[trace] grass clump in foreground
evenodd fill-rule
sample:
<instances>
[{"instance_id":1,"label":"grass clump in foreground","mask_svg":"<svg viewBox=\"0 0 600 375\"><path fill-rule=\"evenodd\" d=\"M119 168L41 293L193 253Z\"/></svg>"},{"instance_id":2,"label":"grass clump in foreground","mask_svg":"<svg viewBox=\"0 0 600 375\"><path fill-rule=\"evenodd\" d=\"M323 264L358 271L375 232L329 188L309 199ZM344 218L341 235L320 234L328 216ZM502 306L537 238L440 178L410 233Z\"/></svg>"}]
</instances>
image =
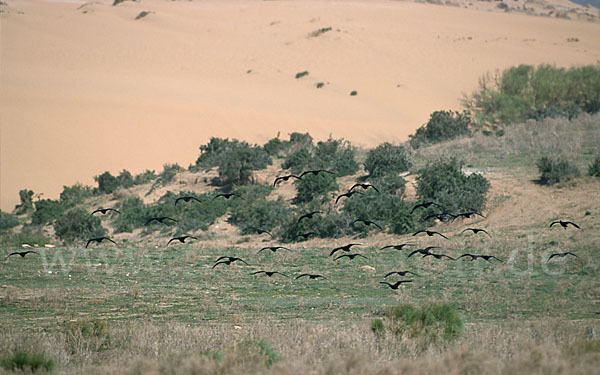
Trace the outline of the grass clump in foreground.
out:
<instances>
[{"instance_id":1,"label":"grass clump in foreground","mask_svg":"<svg viewBox=\"0 0 600 375\"><path fill-rule=\"evenodd\" d=\"M371 330L378 337L382 337L387 331L396 336L405 336L412 339L416 339L420 341L420 346L424 349L431 345L452 341L458 338L462 333L464 322L455 305L444 303L430 303L419 308L412 305L401 305L387 309L385 313L385 321L380 319L373 321L371 325Z\"/></svg>"},{"instance_id":2,"label":"grass clump in foreground","mask_svg":"<svg viewBox=\"0 0 600 375\"><path fill-rule=\"evenodd\" d=\"M539 180L540 184L545 185L550 185L569 180L580 175L579 169L567 160L559 158L555 160L553 160L547 157L541 157L536 164L540 173L541 173Z\"/></svg>"},{"instance_id":3,"label":"grass clump in foreground","mask_svg":"<svg viewBox=\"0 0 600 375\"><path fill-rule=\"evenodd\" d=\"M54 361L50 359L46 359L43 354L31 354L27 352L19 351L10 356L0 359L0 366L6 370L11 371L17 371L15 370L30 372L32 373L52 371L55 367Z\"/></svg>"},{"instance_id":4,"label":"grass clump in foreground","mask_svg":"<svg viewBox=\"0 0 600 375\"><path fill-rule=\"evenodd\" d=\"M589 176L600 177L600 157L596 157L593 162L589 165L588 174Z\"/></svg>"}]
</instances>

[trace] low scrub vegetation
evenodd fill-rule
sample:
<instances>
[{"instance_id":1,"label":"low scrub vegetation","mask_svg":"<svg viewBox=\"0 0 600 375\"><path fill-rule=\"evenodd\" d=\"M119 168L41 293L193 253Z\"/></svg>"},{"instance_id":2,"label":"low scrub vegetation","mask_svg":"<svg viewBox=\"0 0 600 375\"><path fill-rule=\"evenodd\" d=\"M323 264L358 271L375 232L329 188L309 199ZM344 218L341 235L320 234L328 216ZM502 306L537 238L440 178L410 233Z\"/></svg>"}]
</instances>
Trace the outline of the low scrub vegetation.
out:
<instances>
[{"instance_id":1,"label":"low scrub vegetation","mask_svg":"<svg viewBox=\"0 0 600 375\"><path fill-rule=\"evenodd\" d=\"M461 113L456 111L435 111L430 116L430 118L426 124L417 129L414 135L410 135L410 143L413 148L418 148L423 145L436 143L460 137L467 136L471 134L470 128L471 120L469 113L465 111Z\"/></svg>"},{"instance_id":2,"label":"low scrub vegetation","mask_svg":"<svg viewBox=\"0 0 600 375\"><path fill-rule=\"evenodd\" d=\"M52 371L55 367L55 361L48 359L42 354L33 354L26 352L20 351L8 356L0 359L0 367L9 371L17 371L25 373L35 373Z\"/></svg>"},{"instance_id":3,"label":"low scrub vegetation","mask_svg":"<svg viewBox=\"0 0 600 375\"><path fill-rule=\"evenodd\" d=\"M378 177L391 174L398 174L407 171L412 165L412 163L407 152L404 147L394 145L387 142L377 146L376 148L369 150L367 157L364 163L364 169L368 172L370 177Z\"/></svg>"},{"instance_id":4,"label":"low scrub vegetation","mask_svg":"<svg viewBox=\"0 0 600 375\"><path fill-rule=\"evenodd\" d=\"M98 237L106 235L107 231L106 229L102 227L100 218L89 214L86 210L78 207L67 210L54 221L54 229L58 238L68 243L74 242L76 240L87 240L91 238Z\"/></svg>"},{"instance_id":5,"label":"low scrub vegetation","mask_svg":"<svg viewBox=\"0 0 600 375\"><path fill-rule=\"evenodd\" d=\"M579 176L580 172L576 166L567 160L562 158L554 159L547 157L543 157L538 160L536 164L540 173L539 182L543 185L550 185L569 180Z\"/></svg>"},{"instance_id":6,"label":"low scrub vegetation","mask_svg":"<svg viewBox=\"0 0 600 375\"><path fill-rule=\"evenodd\" d=\"M19 225L19 221L17 217L15 215L8 213L4 212L0 210L0 232L4 232L9 230Z\"/></svg>"},{"instance_id":7,"label":"low scrub vegetation","mask_svg":"<svg viewBox=\"0 0 600 375\"><path fill-rule=\"evenodd\" d=\"M600 177L600 157L596 157L593 162L589 165L588 170L588 174L589 176Z\"/></svg>"}]
</instances>

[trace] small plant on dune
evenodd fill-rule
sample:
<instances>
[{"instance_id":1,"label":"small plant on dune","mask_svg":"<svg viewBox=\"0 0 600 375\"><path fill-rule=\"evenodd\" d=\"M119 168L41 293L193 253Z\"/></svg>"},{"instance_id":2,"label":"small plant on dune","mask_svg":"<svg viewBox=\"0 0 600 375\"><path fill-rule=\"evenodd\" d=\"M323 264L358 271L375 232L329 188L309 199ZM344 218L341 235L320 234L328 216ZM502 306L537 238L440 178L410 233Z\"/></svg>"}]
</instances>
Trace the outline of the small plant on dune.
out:
<instances>
[{"instance_id":1,"label":"small plant on dune","mask_svg":"<svg viewBox=\"0 0 600 375\"><path fill-rule=\"evenodd\" d=\"M147 16L152 13L154 12L150 11L141 11L135 18L135 20L138 20Z\"/></svg>"},{"instance_id":2,"label":"small plant on dune","mask_svg":"<svg viewBox=\"0 0 600 375\"><path fill-rule=\"evenodd\" d=\"M134 185L140 185L148 183L152 181L157 178L157 177L156 173L152 170L147 170L143 172L136 175L135 174L134 181Z\"/></svg>"},{"instance_id":3,"label":"small plant on dune","mask_svg":"<svg viewBox=\"0 0 600 375\"><path fill-rule=\"evenodd\" d=\"M97 190L102 194L111 194L118 188L119 184L117 178L110 173L111 172L106 171L100 175L94 177L94 179L98 184Z\"/></svg>"},{"instance_id":4,"label":"small plant on dune","mask_svg":"<svg viewBox=\"0 0 600 375\"><path fill-rule=\"evenodd\" d=\"M320 89L320 88L324 87L324 83L323 82L319 82L315 84L316 88Z\"/></svg>"},{"instance_id":5,"label":"small plant on dune","mask_svg":"<svg viewBox=\"0 0 600 375\"><path fill-rule=\"evenodd\" d=\"M118 185L124 188L128 188L132 187L135 183L134 177L132 175L129 171L124 169L120 173L117 177Z\"/></svg>"},{"instance_id":6,"label":"small plant on dune","mask_svg":"<svg viewBox=\"0 0 600 375\"><path fill-rule=\"evenodd\" d=\"M307 71L302 71L304 72L300 72L295 75L295 78L298 79L308 75L310 73Z\"/></svg>"},{"instance_id":7,"label":"small plant on dune","mask_svg":"<svg viewBox=\"0 0 600 375\"><path fill-rule=\"evenodd\" d=\"M355 91L351 91L350 94L350 96L356 96L357 95L357 91L353 90Z\"/></svg>"},{"instance_id":8,"label":"small plant on dune","mask_svg":"<svg viewBox=\"0 0 600 375\"><path fill-rule=\"evenodd\" d=\"M470 115L465 111L461 113L456 111L435 111L430 116L430 118L426 124L417 129L414 135L410 135L410 143L413 148L418 148L424 145L437 143L463 136L467 136L471 134L469 127L471 123Z\"/></svg>"},{"instance_id":9,"label":"small plant on dune","mask_svg":"<svg viewBox=\"0 0 600 375\"><path fill-rule=\"evenodd\" d=\"M596 157L593 162L589 165L588 171L588 175L591 176L600 177L600 156L598 157Z\"/></svg>"},{"instance_id":10,"label":"small plant on dune","mask_svg":"<svg viewBox=\"0 0 600 375\"><path fill-rule=\"evenodd\" d=\"M64 186L59 198L62 205L66 208L70 208L83 203L85 199L90 198L93 194L93 190L89 186L85 186L81 184L77 184L70 186Z\"/></svg>"},{"instance_id":11,"label":"small plant on dune","mask_svg":"<svg viewBox=\"0 0 600 375\"><path fill-rule=\"evenodd\" d=\"M294 204L308 203L318 198L319 205L324 203L329 200L329 196L331 192L338 190L338 186L335 175L328 173L320 173L316 175L310 174L305 175L301 180L296 180L294 184L297 190L297 194L293 201Z\"/></svg>"},{"instance_id":12,"label":"small plant on dune","mask_svg":"<svg viewBox=\"0 0 600 375\"><path fill-rule=\"evenodd\" d=\"M377 146L376 148L369 150L367 157L364 163L364 169L368 172L370 177L378 177L389 174L397 174L408 170L412 165L409 156L404 147L392 145L393 144L387 142Z\"/></svg>"},{"instance_id":13,"label":"small plant on dune","mask_svg":"<svg viewBox=\"0 0 600 375\"><path fill-rule=\"evenodd\" d=\"M316 30L308 34L308 35L309 38L313 37L317 37L327 32L332 30L332 28L330 27L325 27Z\"/></svg>"},{"instance_id":14,"label":"small plant on dune","mask_svg":"<svg viewBox=\"0 0 600 375\"><path fill-rule=\"evenodd\" d=\"M11 371L16 371L28 373L47 372L52 371L55 367L55 362L50 359L46 359L43 354L32 354L27 352L19 351L7 357L0 359L0 366L6 370Z\"/></svg>"},{"instance_id":15,"label":"small plant on dune","mask_svg":"<svg viewBox=\"0 0 600 375\"><path fill-rule=\"evenodd\" d=\"M559 158L555 160L546 157L542 157L537 161L536 165L541 174L539 180L540 184L545 185L551 185L563 181L567 181L580 175L579 169L576 166L565 159Z\"/></svg>"},{"instance_id":16,"label":"small plant on dune","mask_svg":"<svg viewBox=\"0 0 600 375\"><path fill-rule=\"evenodd\" d=\"M54 225L54 229L57 236L62 240L68 242L72 242L76 240L86 240L91 238L103 236L107 233L106 229L102 227L100 218L89 214L86 210L78 207L66 211L55 220Z\"/></svg>"}]
</instances>

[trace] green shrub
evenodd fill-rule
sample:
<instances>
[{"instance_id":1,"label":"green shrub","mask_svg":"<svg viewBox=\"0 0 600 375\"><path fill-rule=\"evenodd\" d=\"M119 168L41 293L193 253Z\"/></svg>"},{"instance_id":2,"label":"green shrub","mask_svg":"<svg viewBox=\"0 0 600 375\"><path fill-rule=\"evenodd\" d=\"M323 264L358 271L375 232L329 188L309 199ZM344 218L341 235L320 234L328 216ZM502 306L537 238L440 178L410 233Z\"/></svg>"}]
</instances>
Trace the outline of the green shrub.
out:
<instances>
[{"instance_id":1,"label":"green shrub","mask_svg":"<svg viewBox=\"0 0 600 375\"><path fill-rule=\"evenodd\" d=\"M28 244L32 245L37 244L40 246L51 243L51 239L47 237L39 227L31 226L24 226L19 233L7 232L3 233L0 237L0 245L8 247L19 247L23 244Z\"/></svg>"},{"instance_id":2,"label":"green shrub","mask_svg":"<svg viewBox=\"0 0 600 375\"><path fill-rule=\"evenodd\" d=\"M312 149L313 145L313 140L312 136L308 133L302 133L294 132L290 134L290 139L288 142L290 150L294 151L300 148L305 148Z\"/></svg>"},{"instance_id":3,"label":"green shrub","mask_svg":"<svg viewBox=\"0 0 600 375\"><path fill-rule=\"evenodd\" d=\"M142 199L137 196L130 196L119 202L118 208L121 213L114 219L115 231L116 233L127 232L132 232L134 228L142 227L148 218L146 212L146 208Z\"/></svg>"},{"instance_id":4,"label":"green shrub","mask_svg":"<svg viewBox=\"0 0 600 375\"><path fill-rule=\"evenodd\" d=\"M425 339L426 345L430 343L437 343L441 341L451 341L457 339L460 335L464 326L463 321L455 305L451 304L432 303L418 308L411 305L403 305L390 308L386 311L385 315L390 321L390 330L397 335L407 335L412 338L420 338Z\"/></svg>"},{"instance_id":5,"label":"green shrub","mask_svg":"<svg viewBox=\"0 0 600 375\"><path fill-rule=\"evenodd\" d=\"M47 199L43 199L35 202L35 210L32 216L32 225L43 225L50 224L57 218L65 211L65 206L56 200Z\"/></svg>"},{"instance_id":6,"label":"green shrub","mask_svg":"<svg viewBox=\"0 0 600 375\"><path fill-rule=\"evenodd\" d=\"M408 170L412 165L412 164L406 151L402 146L396 146L386 142L377 146L376 148L369 150L364 165L364 169L368 172L370 177L378 177L389 174L397 174Z\"/></svg>"},{"instance_id":7,"label":"green shrub","mask_svg":"<svg viewBox=\"0 0 600 375\"><path fill-rule=\"evenodd\" d=\"M117 179L119 186L126 188L130 188L131 187L135 184L134 178L131 173L127 170L123 169L117 177Z\"/></svg>"},{"instance_id":8,"label":"green shrub","mask_svg":"<svg viewBox=\"0 0 600 375\"><path fill-rule=\"evenodd\" d=\"M541 174L539 180L542 185L551 185L556 183L574 178L580 175L579 169L568 161L560 158L554 160L547 157L542 157L537 161L536 165Z\"/></svg>"},{"instance_id":9,"label":"green shrub","mask_svg":"<svg viewBox=\"0 0 600 375\"><path fill-rule=\"evenodd\" d=\"M398 175L392 174L388 174L378 177L369 179L369 182L378 189L381 193L385 193L393 195L404 195L405 191L406 184L406 180L402 177Z\"/></svg>"},{"instance_id":10,"label":"green shrub","mask_svg":"<svg viewBox=\"0 0 600 375\"><path fill-rule=\"evenodd\" d=\"M350 96L356 96L357 95L357 91L351 91L350 94Z\"/></svg>"},{"instance_id":11,"label":"green shrub","mask_svg":"<svg viewBox=\"0 0 600 375\"><path fill-rule=\"evenodd\" d=\"M59 198L62 205L66 208L70 208L80 204L84 203L85 199L89 198L94 194L91 188L78 183L74 185L70 186L64 186Z\"/></svg>"},{"instance_id":12,"label":"green shrub","mask_svg":"<svg viewBox=\"0 0 600 375\"><path fill-rule=\"evenodd\" d=\"M119 184L117 178L107 171L102 174L94 177L95 180L98 184L98 191L102 194L111 194L118 188Z\"/></svg>"},{"instance_id":13,"label":"green shrub","mask_svg":"<svg viewBox=\"0 0 600 375\"><path fill-rule=\"evenodd\" d=\"M148 217L153 216L165 215L178 219L177 227L178 233L187 233L200 229L205 230L219 218L227 213L227 209L234 203L235 198L228 200L222 198L214 199L214 194L207 193L203 194L198 194L190 192L181 192L177 195L171 192L168 192L162 196L156 204L148 207L149 211L154 213L148 215ZM193 196L201 202L193 201L188 203L180 202L175 207L174 203L176 199L185 196Z\"/></svg>"},{"instance_id":14,"label":"green shrub","mask_svg":"<svg viewBox=\"0 0 600 375\"><path fill-rule=\"evenodd\" d=\"M334 139L330 138L326 141L322 141L318 142L314 150L314 159L313 166L317 168L327 169L333 172L339 177L354 174L361 168L356 160L356 150L349 142L342 139Z\"/></svg>"},{"instance_id":15,"label":"green shrub","mask_svg":"<svg viewBox=\"0 0 600 375\"><path fill-rule=\"evenodd\" d=\"M266 200L264 195L263 196L249 197L243 200L239 200L237 204L233 205L228 222L241 228L243 234L255 233L249 227L259 228L270 231L279 225L290 215L291 211L288 205L280 195L277 200Z\"/></svg>"},{"instance_id":16,"label":"green shrub","mask_svg":"<svg viewBox=\"0 0 600 375\"><path fill-rule=\"evenodd\" d=\"M467 136L471 134L469 128L471 121L469 114L465 111L461 113L454 111L435 111L430 116L430 118L426 124L417 129L414 135L410 135L410 143L413 148L417 148L424 145L437 143L463 136Z\"/></svg>"},{"instance_id":17,"label":"green shrub","mask_svg":"<svg viewBox=\"0 0 600 375\"><path fill-rule=\"evenodd\" d=\"M294 204L307 203L319 198L320 205L330 199L329 193L337 190L338 186L335 175L328 173L320 173L316 175L310 174L305 175L301 180L295 180L294 183L297 190L297 194L293 201Z\"/></svg>"},{"instance_id":18,"label":"green shrub","mask_svg":"<svg viewBox=\"0 0 600 375\"><path fill-rule=\"evenodd\" d=\"M246 362L246 361L262 363L266 368L270 368L275 363L281 360L281 356L271 346L267 341L262 339L260 340L246 340L242 341L236 345L236 350L237 352L236 357L239 361Z\"/></svg>"},{"instance_id":19,"label":"green shrub","mask_svg":"<svg viewBox=\"0 0 600 375\"><path fill-rule=\"evenodd\" d=\"M11 229L19 225L19 221L15 215L8 213L4 212L0 210L0 232L3 232Z\"/></svg>"},{"instance_id":20,"label":"green shrub","mask_svg":"<svg viewBox=\"0 0 600 375\"><path fill-rule=\"evenodd\" d=\"M405 234L414 231L414 226L410 212L410 205L404 201L402 196L389 194L385 192L379 193L370 189L359 195L354 195L344 201L343 211L352 221L356 219L365 219L375 222L384 228L389 225L391 233L400 234ZM354 232L359 232L364 235L373 228L370 226L356 224L352 228Z\"/></svg>"},{"instance_id":21,"label":"green shrub","mask_svg":"<svg viewBox=\"0 0 600 375\"><path fill-rule=\"evenodd\" d=\"M337 238L352 234L351 222L351 218L346 214L334 211L327 212L329 213L314 216L310 221L304 219L299 223L297 222L299 214L295 217L289 217L282 222L280 230L277 232L277 236L284 242L299 241L303 239L295 239L296 236L303 233L313 232L317 233L317 237L324 238ZM310 207L307 211L313 210Z\"/></svg>"},{"instance_id":22,"label":"green shrub","mask_svg":"<svg viewBox=\"0 0 600 375\"><path fill-rule=\"evenodd\" d=\"M24 189L19 191L19 195L21 204L15 206L15 214L20 215L24 214L33 210L34 209L33 204L33 197L34 193L32 190Z\"/></svg>"},{"instance_id":23,"label":"green shrub","mask_svg":"<svg viewBox=\"0 0 600 375\"><path fill-rule=\"evenodd\" d=\"M298 79L308 75L310 73L307 71L302 71L304 72L300 72L295 75L295 78Z\"/></svg>"},{"instance_id":24,"label":"green shrub","mask_svg":"<svg viewBox=\"0 0 600 375\"><path fill-rule=\"evenodd\" d=\"M268 141L263 147L263 148L268 155L272 157L276 157L280 155L280 153L286 149L286 143L280 140L279 135L275 138L273 138Z\"/></svg>"},{"instance_id":25,"label":"green shrub","mask_svg":"<svg viewBox=\"0 0 600 375\"><path fill-rule=\"evenodd\" d=\"M157 178L157 177L156 173L152 170L148 170L136 175L134 178L134 185L140 185L148 183L152 181Z\"/></svg>"},{"instance_id":26,"label":"green shrub","mask_svg":"<svg viewBox=\"0 0 600 375\"><path fill-rule=\"evenodd\" d=\"M590 176L600 177L600 156L598 157L596 157L593 162L589 165L588 174Z\"/></svg>"},{"instance_id":27,"label":"green shrub","mask_svg":"<svg viewBox=\"0 0 600 375\"><path fill-rule=\"evenodd\" d=\"M376 319L371 322L371 330L377 338L382 338L385 334L385 326L383 320L379 319Z\"/></svg>"},{"instance_id":28,"label":"green shrub","mask_svg":"<svg viewBox=\"0 0 600 375\"><path fill-rule=\"evenodd\" d=\"M91 351L96 352L108 349L111 343L111 337L110 326L105 320L97 319L80 319L78 320L65 322L63 325L63 331L65 335L65 341L72 354Z\"/></svg>"},{"instance_id":29,"label":"green shrub","mask_svg":"<svg viewBox=\"0 0 600 375\"><path fill-rule=\"evenodd\" d=\"M316 30L312 32L307 36L311 37L317 37L327 32L332 30L332 28L330 27L324 27L326 28L321 28Z\"/></svg>"},{"instance_id":30,"label":"green shrub","mask_svg":"<svg viewBox=\"0 0 600 375\"><path fill-rule=\"evenodd\" d=\"M29 373L35 373L39 371L52 371L55 367L54 361L50 359L46 359L43 354L32 354L19 351L10 356L0 359L0 366L6 370L11 371L21 371Z\"/></svg>"},{"instance_id":31,"label":"green shrub","mask_svg":"<svg viewBox=\"0 0 600 375\"><path fill-rule=\"evenodd\" d=\"M101 226L101 218L91 215L84 209L76 207L66 211L55 220L54 225L54 229L57 236L62 240L68 242L72 242L77 239L82 240L86 240L91 238L103 236L107 233L106 229Z\"/></svg>"},{"instance_id":32,"label":"green shrub","mask_svg":"<svg viewBox=\"0 0 600 375\"><path fill-rule=\"evenodd\" d=\"M507 69L493 78L485 77L480 80L479 89L469 97L465 98L464 103L474 115L475 122L480 125L490 124L494 125L521 122L529 118L542 118L548 116L565 116L570 118L581 111L589 113L597 113L600 109L600 65L591 65L566 69L547 65L540 65L536 67L528 65L521 65Z\"/></svg>"},{"instance_id":33,"label":"green shrub","mask_svg":"<svg viewBox=\"0 0 600 375\"><path fill-rule=\"evenodd\" d=\"M288 155L283 162L281 166L284 169L290 169L292 173L297 174L306 169L307 169L312 162L312 155L308 148L299 148L293 152Z\"/></svg>"},{"instance_id":34,"label":"green shrub","mask_svg":"<svg viewBox=\"0 0 600 375\"><path fill-rule=\"evenodd\" d=\"M316 88L320 89L320 88L324 87L324 83L323 82L319 82L315 84Z\"/></svg>"},{"instance_id":35,"label":"green shrub","mask_svg":"<svg viewBox=\"0 0 600 375\"><path fill-rule=\"evenodd\" d=\"M441 159L435 162L429 164L420 170L416 179L417 183L417 194L420 200L434 201L441 205L448 212L453 213L471 211L481 212L485 209L486 195L490 185L486 178L479 174L474 173L467 176L462 170L462 165L454 158L446 160ZM429 213L426 209L422 214Z\"/></svg>"}]
</instances>

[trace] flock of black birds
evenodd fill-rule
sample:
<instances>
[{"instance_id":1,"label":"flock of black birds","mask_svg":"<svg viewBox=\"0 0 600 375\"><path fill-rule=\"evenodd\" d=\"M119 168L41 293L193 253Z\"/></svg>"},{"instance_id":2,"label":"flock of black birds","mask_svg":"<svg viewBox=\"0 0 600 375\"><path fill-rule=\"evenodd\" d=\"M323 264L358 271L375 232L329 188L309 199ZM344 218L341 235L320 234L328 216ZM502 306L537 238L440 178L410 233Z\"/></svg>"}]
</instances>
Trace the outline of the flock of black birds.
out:
<instances>
[{"instance_id":1,"label":"flock of black birds","mask_svg":"<svg viewBox=\"0 0 600 375\"><path fill-rule=\"evenodd\" d=\"M443 253L435 253L431 250L442 248L438 246L430 246L423 248L406 248L415 245L410 243L403 243L383 246L380 250L391 249L399 251L410 250L407 256L409 258L418 254L423 258L432 257L438 260L447 259L454 261L464 258L468 258L472 261L482 259L491 263L492 259L502 262L502 260L493 255L465 253L455 258ZM443 221L449 218L453 221L460 217L467 218L478 216L485 217L481 213L472 211L454 214L448 212L438 203L430 201L417 204L412 208L411 213L420 208L427 208L434 206L442 210L442 213L426 216L424 220L435 218ZM346 253L334 257L333 262L345 258L351 261L358 258L370 259L361 253L351 253L352 247L363 245L359 243L350 243L332 249L328 257L332 257L339 252ZM350 197L355 194L363 194L355 188L372 189L379 193L378 189L370 183L357 183L346 192L336 197L335 204L343 197ZM221 256L214 261L211 270L220 265L228 266L236 262L251 266L246 261L239 257L231 256ZM287 181L292 178L301 179L308 174L316 175L320 173L334 173L323 169L305 171L298 176L293 174L277 177L274 182L274 186L283 181ZM145 226L155 222L164 224L168 221L176 222L178 220L165 216L147 218ZM259 270L251 273L251 275L264 274L269 277L280 275L287 278L291 277L276 270ZM396 291L402 284L414 282L412 280L399 280L393 283L383 280L379 283L385 285ZM399 271L395 270L387 273L382 277L386 279L394 274L404 278L408 274L420 276L414 272L409 270ZM189 239L199 239L189 234L170 238L166 245L167 246L176 241L184 243ZM109 237L103 236L95 238L91 238L86 242L85 249L94 242L98 244L107 241L117 244ZM447 236L436 231L420 230L411 235L416 236L423 233L430 237L437 236L448 240ZM321 279L330 280L321 274L303 273L295 277L296 280L306 277L312 280ZM580 230L578 225L570 221L557 220L551 223L550 228L557 224L566 229L570 225ZM267 250L274 253L279 250L294 251L284 246L267 246L260 249L257 254ZM361 223L368 226L372 225L383 232L383 228L378 224L369 220L358 218L350 224ZM297 221L310 220L316 215L324 213L318 210L309 212L300 216ZM492 237L485 229L469 227L460 232L460 234L470 231L474 234L483 233L490 237ZM111 208L99 208L91 212L91 216L97 213L105 215L110 211L120 214L118 210ZM29 254L40 254L32 250L11 252L6 259L14 255L19 255L23 258ZM213 199L222 197L228 199L235 197L245 199L237 193L218 193ZM175 199L175 205L182 201L187 203L200 200L192 196L186 196ZM555 257L578 256L572 252L552 253L546 262ZM294 240L301 238L305 239L318 234L315 232L308 232L295 235ZM273 236L269 231L254 227L247 227L257 233Z\"/></svg>"}]
</instances>

